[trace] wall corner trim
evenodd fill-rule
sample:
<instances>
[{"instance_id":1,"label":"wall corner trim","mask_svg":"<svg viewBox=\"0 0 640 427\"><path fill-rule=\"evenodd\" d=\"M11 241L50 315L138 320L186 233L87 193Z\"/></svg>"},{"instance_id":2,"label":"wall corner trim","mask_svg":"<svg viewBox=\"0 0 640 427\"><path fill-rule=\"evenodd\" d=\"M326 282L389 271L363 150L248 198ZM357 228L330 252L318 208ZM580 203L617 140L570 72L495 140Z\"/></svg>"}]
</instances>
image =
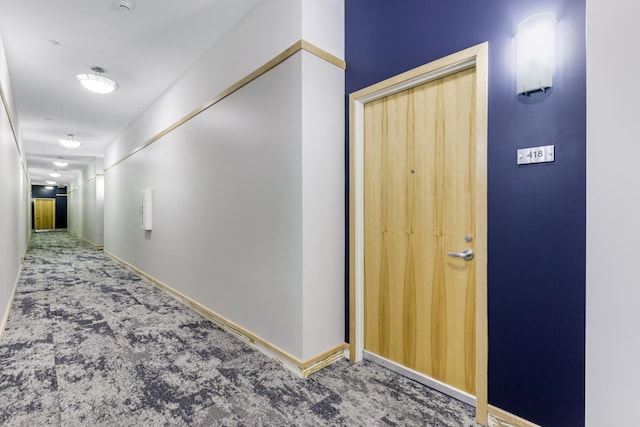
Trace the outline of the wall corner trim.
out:
<instances>
[{"instance_id":1,"label":"wall corner trim","mask_svg":"<svg viewBox=\"0 0 640 427\"><path fill-rule=\"evenodd\" d=\"M29 177L28 171L26 163L23 158L23 155L17 135L15 126L13 120L11 116L11 112L7 98L3 87L0 82L0 100L4 108L11 130L14 140L15 145L25 178L30 182Z\"/></svg>"},{"instance_id":2,"label":"wall corner trim","mask_svg":"<svg viewBox=\"0 0 640 427\"><path fill-rule=\"evenodd\" d=\"M131 150L131 151L109 165L105 165L104 172L106 172L123 162L132 156L184 124L203 112L237 91L269 71L295 54L303 50L320 58L334 65L343 70L346 70L346 62L339 58L312 44L301 39L294 43L283 51L262 65L221 92L209 101L197 108L193 110L177 121L158 133L142 144Z\"/></svg>"},{"instance_id":3,"label":"wall corner trim","mask_svg":"<svg viewBox=\"0 0 640 427\"><path fill-rule=\"evenodd\" d=\"M297 43L300 43L300 49L312 54L334 65L343 70L346 70L346 62L343 60L314 45L304 40L301 40Z\"/></svg>"},{"instance_id":4,"label":"wall corner trim","mask_svg":"<svg viewBox=\"0 0 640 427\"><path fill-rule=\"evenodd\" d=\"M540 427L539 425L534 423L512 414L499 408L492 405L488 405L489 421L489 427Z\"/></svg>"},{"instance_id":5,"label":"wall corner trim","mask_svg":"<svg viewBox=\"0 0 640 427\"><path fill-rule=\"evenodd\" d=\"M290 371L299 378L304 378L345 357L345 352L348 348L346 342L340 345L305 361L300 360L274 345L209 309L178 291L147 274L125 261L105 250L104 253L117 262L148 281L157 288L173 297L186 306L197 312L220 328L253 347Z\"/></svg>"},{"instance_id":6,"label":"wall corner trim","mask_svg":"<svg viewBox=\"0 0 640 427\"><path fill-rule=\"evenodd\" d=\"M85 185L95 180L96 180L96 178L100 176L104 176L104 174L95 174L85 179L74 188L73 189L69 191L69 193L73 192Z\"/></svg>"},{"instance_id":7,"label":"wall corner trim","mask_svg":"<svg viewBox=\"0 0 640 427\"><path fill-rule=\"evenodd\" d=\"M0 98L5 110L6 115L8 119L12 132L14 139L15 144L20 158L22 159L22 152L21 152L17 136L16 129L11 116L11 112L7 98L3 87L0 82Z\"/></svg>"}]
</instances>

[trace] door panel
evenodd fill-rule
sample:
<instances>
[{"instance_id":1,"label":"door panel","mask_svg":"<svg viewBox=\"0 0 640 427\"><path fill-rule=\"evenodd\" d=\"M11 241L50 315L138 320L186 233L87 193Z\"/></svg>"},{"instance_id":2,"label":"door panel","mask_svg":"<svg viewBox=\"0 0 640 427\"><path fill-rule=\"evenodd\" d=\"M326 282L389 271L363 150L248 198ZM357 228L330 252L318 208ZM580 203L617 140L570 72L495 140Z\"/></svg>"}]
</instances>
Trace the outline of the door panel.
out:
<instances>
[{"instance_id":1,"label":"door panel","mask_svg":"<svg viewBox=\"0 0 640 427\"><path fill-rule=\"evenodd\" d=\"M471 394L475 394L475 271L472 261L447 256L448 251L459 252L467 248L475 250L474 240L465 243L465 236L475 237L475 150L474 141L475 69L468 69L368 103L364 106L364 269L365 349Z\"/></svg>"},{"instance_id":2,"label":"door panel","mask_svg":"<svg viewBox=\"0 0 640 427\"><path fill-rule=\"evenodd\" d=\"M45 230L51 230L55 229L55 199L34 199L34 209L35 219L34 223L36 231Z\"/></svg>"}]
</instances>

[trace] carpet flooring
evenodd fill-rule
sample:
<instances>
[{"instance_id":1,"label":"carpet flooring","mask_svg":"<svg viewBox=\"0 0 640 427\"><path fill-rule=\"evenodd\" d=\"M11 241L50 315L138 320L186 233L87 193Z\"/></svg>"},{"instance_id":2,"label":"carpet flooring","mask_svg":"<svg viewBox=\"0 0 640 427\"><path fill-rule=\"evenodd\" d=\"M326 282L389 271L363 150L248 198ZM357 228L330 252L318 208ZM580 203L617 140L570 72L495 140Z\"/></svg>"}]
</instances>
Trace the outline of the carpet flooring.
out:
<instances>
[{"instance_id":1,"label":"carpet flooring","mask_svg":"<svg viewBox=\"0 0 640 427\"><path fill-rule=\"evenodd\" d=\"M9 426L475 426L473 408L427 387L368 362L352 365L342 360L301 381L272 360L218 327L104 254L65 232L34 233L27 253L6 327L0 341L0 425Z\"/></svg>"}]
</instances>

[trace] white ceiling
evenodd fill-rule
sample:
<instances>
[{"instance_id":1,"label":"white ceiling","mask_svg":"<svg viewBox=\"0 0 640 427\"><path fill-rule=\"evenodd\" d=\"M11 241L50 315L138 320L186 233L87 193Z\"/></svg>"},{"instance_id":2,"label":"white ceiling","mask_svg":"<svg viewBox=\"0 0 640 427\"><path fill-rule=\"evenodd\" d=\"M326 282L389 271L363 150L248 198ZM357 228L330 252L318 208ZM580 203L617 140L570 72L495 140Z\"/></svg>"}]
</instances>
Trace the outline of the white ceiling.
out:
<instances>
[{"instance_id":1,"label":"white ceiling","mask_svg":"<svg viewBox=\"0 0 640 427\"><path fill-rule=\"evenodd\" d=\"M127 0L135 5L128 13L118 7L117 0L0 0L0 31L4 42L13 92L18 112L20 131L32 184L44 184L53 170L58 169L62 176L54 179L59 184L68 184L94 157L103 157L104 148L211 46L250 10L259 0ZM108 95L94 94L83 88L75 79L76 74L91 73L91 66L102 66L105 70L104 76L119 82L119 89ZM64 148L57 142L67 134L84 143L77 149ZM59 169L50 162L62 156L70 164Z\"/></svg>"}]
</instances>

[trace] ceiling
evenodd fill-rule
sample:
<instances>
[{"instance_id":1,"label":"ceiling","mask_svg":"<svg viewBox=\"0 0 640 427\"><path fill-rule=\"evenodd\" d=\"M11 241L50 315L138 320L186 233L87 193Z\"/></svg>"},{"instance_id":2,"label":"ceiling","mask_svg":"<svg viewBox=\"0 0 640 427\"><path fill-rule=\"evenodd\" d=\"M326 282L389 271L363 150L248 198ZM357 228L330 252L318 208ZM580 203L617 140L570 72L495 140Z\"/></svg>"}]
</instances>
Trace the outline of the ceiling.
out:
<instances>
[{"instance_id":1,"label":"ceiling","mask_svg":"<svg viewBox=\"0 0 640 427\"><path fill-rule=\"evenodd\" d=\"M105 147L111 142L201 56L212 45L248 12L259 0L0 0L0 32L3 38L25 155L32 184L42 184L53 179L60 185L66 185L93 159L103 157ZM76 74L91 73L92 65L104 68L104 76L118 82L119 88L111 94L101 95L87 91L75 79ZM71 134L84 144L75 149L64 148L57 140ZM51 163L62 156L69 164L61 169ZM55 168L61 175L58 179L48 176ZM127 10L123 3L133 6Z\"/></svg>"}]
</instances>

